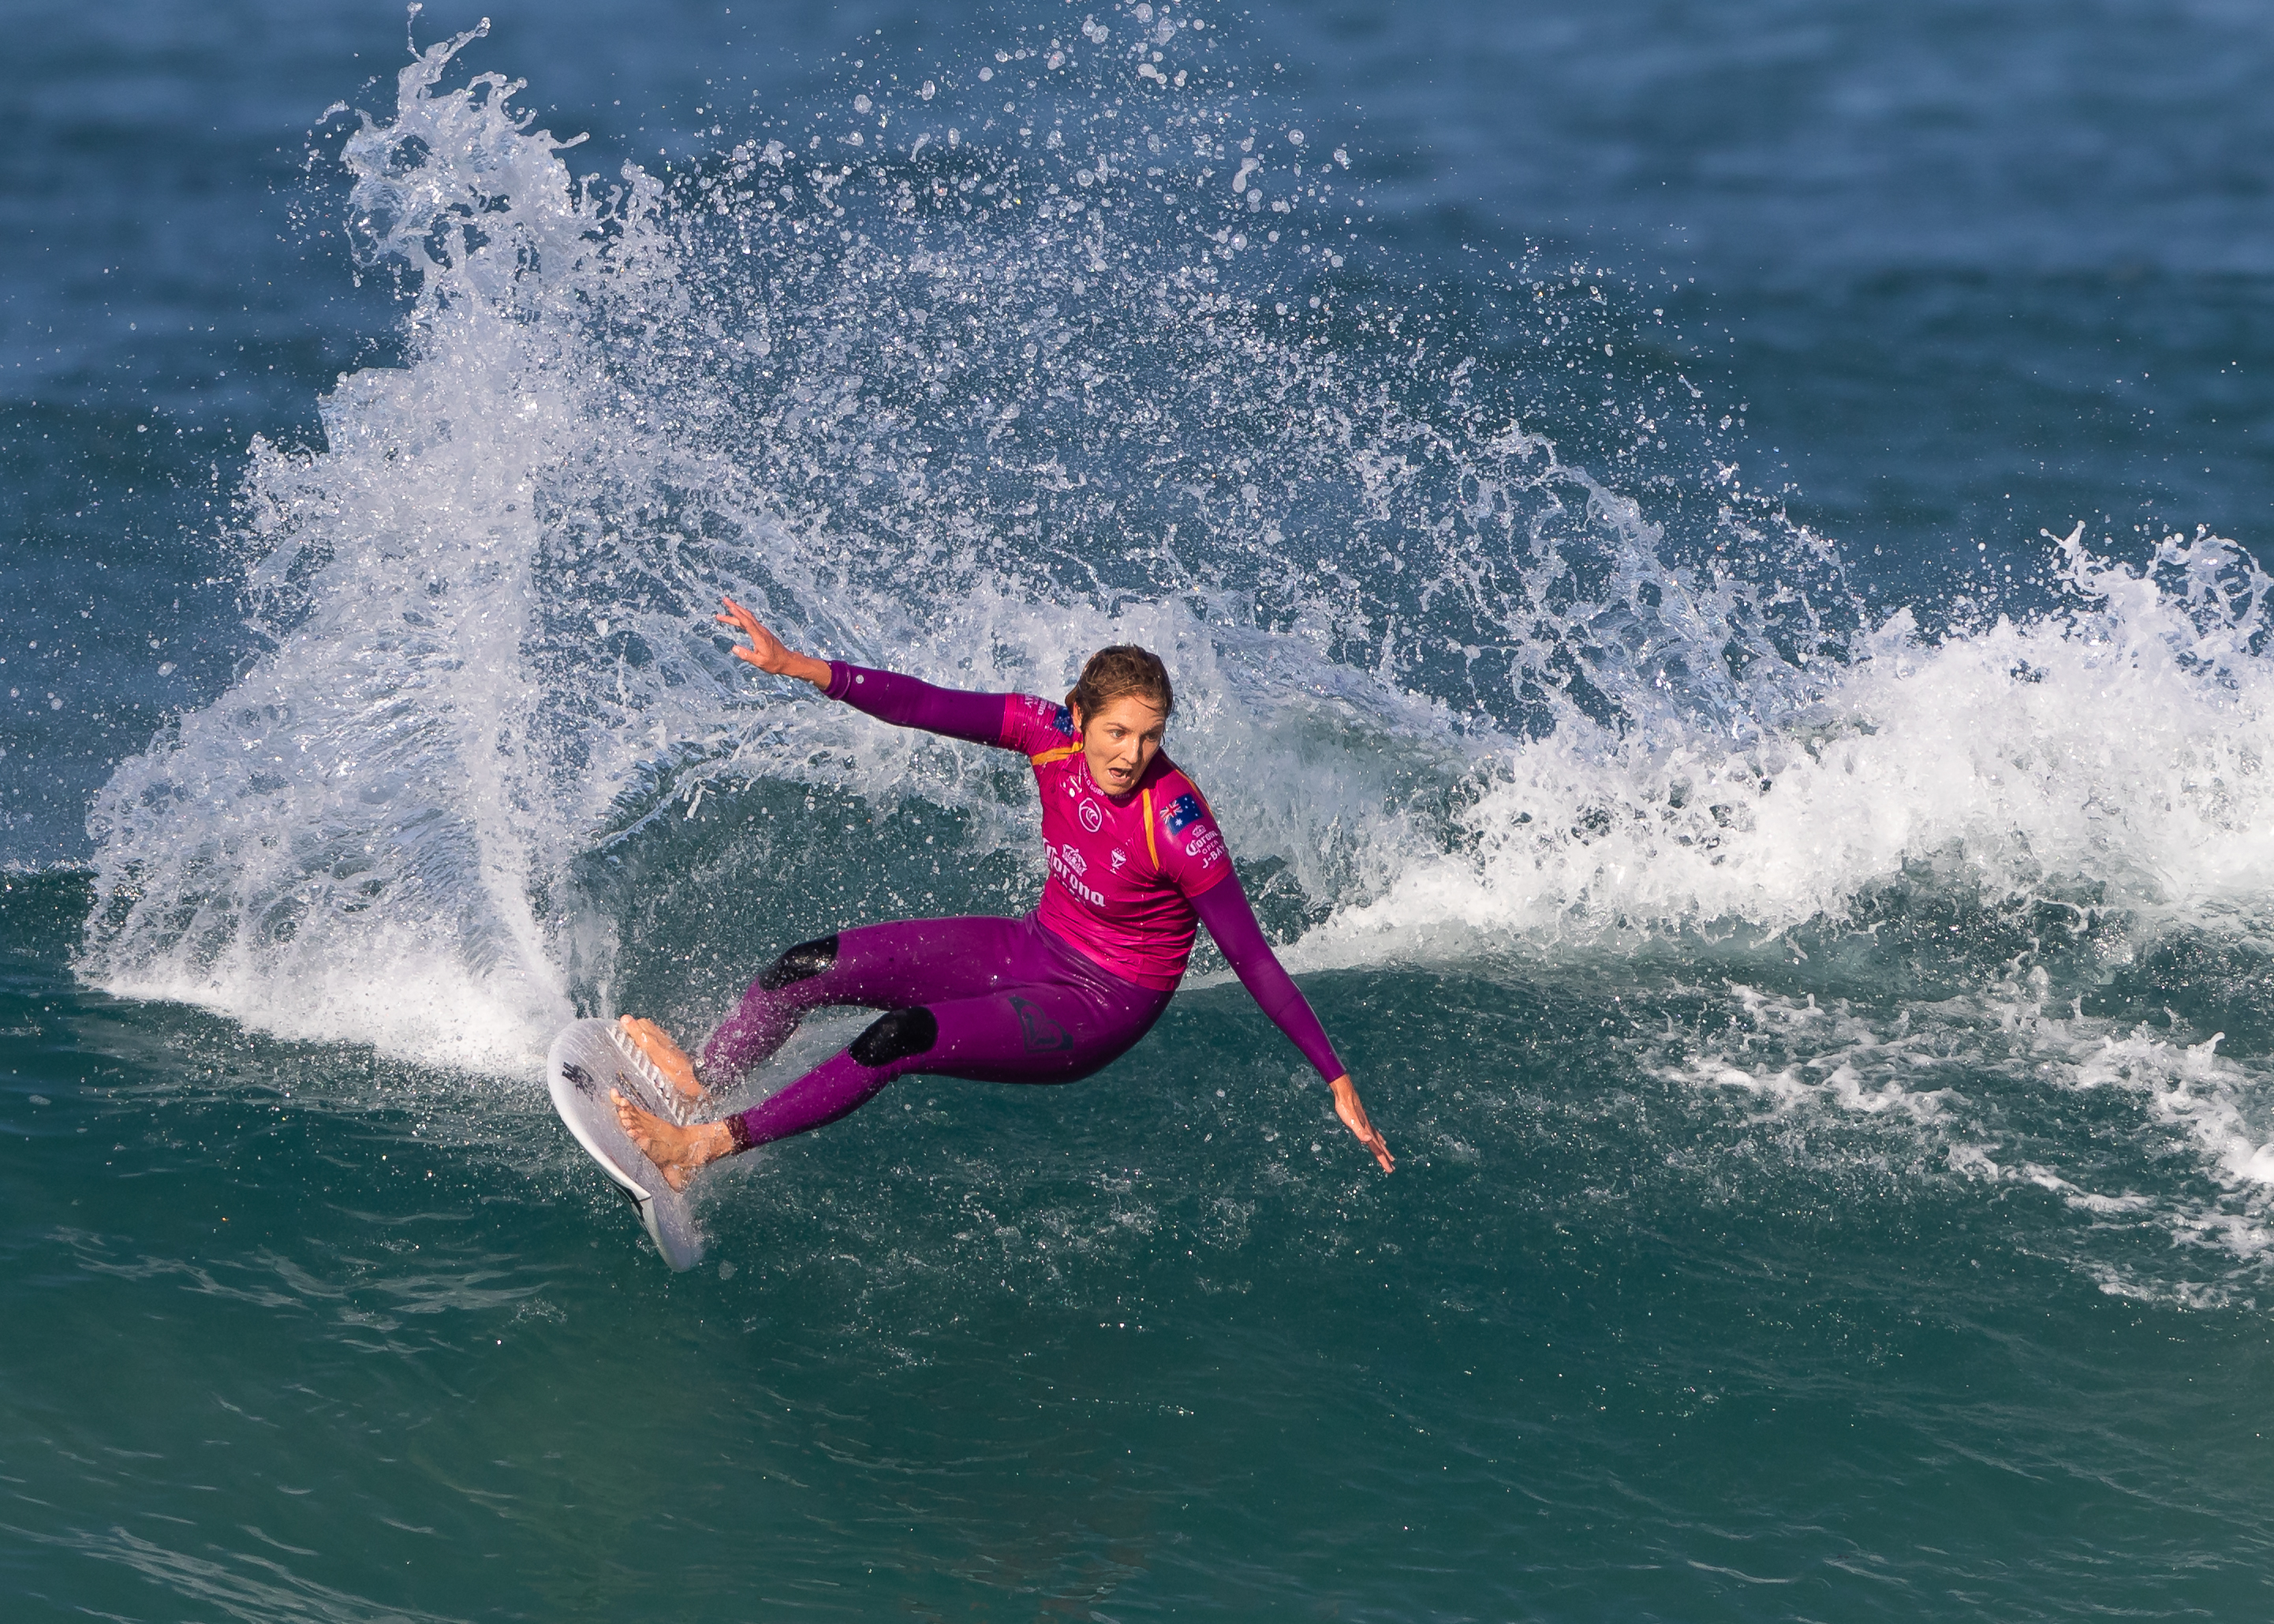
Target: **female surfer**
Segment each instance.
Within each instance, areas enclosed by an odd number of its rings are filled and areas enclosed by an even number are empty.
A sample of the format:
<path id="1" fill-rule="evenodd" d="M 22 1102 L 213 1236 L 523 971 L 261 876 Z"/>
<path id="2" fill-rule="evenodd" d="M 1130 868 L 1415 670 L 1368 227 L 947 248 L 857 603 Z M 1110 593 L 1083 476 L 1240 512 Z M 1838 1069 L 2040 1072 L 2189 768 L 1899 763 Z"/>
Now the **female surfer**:
<path id="1" fill-rule="evenodd" d="M 1134 1046 L 1166 1007 L 1183 974 L 1198 921 L 1204 922 L 1246 988 L 1331 1087 L 1338 1116 L 1388 1172 L 1395 1164 L 1314 1013 L 1265 942 L 1204 798 L 1160 748 L 1174 696 L 1162 661 L 1135 646 L 1112 646 L 1093 654 L 1064 704 L 1032 695 L 948 691 L 902 675 L 813 658 L 790 650 L 730 598 L 718 619 L 750 640 L 734 654 L 764 672 L 802 680 L 881 720 L 1026 754 L 1040 787 L 1048 873 L 1038 908 L 1022 919 L 974 917 L 908 921 L 853 929 L 789 948 L 752 983 L 738 1010 L 704 1046 L 702 1071 L 721 1080 L 764 1060 L 784 1042 L 809 1009 L 855 1004 L 885 1011 L 845 1049 L 751 1109 L 721 1120 L 681 1127 L 614 1096 L 622 1127 L 677 1189 L 707 1162 L 839 1119 L 908 1071 L 1003 1082 L 1058 1083 L 1089 1076 Z M 691 1102 L 707 1097 L 692 1062 L 656 1023 L 624 1016 L 621 1028 Z"/>

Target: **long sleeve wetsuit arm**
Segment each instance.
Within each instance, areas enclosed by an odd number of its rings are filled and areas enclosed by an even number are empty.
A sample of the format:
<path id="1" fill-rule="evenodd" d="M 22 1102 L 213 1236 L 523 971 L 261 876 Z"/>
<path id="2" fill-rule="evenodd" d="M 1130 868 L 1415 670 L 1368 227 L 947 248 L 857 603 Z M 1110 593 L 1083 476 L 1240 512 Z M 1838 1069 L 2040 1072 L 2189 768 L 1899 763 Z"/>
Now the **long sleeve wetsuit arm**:
<path id="1" fill-rule="evenodd" d="M 906 675 L 832 661 L 827 695 L 874 717 L 900 726 L 916 728 L 975 743 L 996 746 L 1002 742 L 1007 695 L 942 688 Z"/>
<path id="2" fill-rule="evenodd" d="M 1264 936 L 1237 876 L 1227 871 L 1224 878 L 1190 901 L 1239 978 L 1258 1004 L 1329 1083 L 1346 1073 L 1309 1004 L 1282 966 Z"/>

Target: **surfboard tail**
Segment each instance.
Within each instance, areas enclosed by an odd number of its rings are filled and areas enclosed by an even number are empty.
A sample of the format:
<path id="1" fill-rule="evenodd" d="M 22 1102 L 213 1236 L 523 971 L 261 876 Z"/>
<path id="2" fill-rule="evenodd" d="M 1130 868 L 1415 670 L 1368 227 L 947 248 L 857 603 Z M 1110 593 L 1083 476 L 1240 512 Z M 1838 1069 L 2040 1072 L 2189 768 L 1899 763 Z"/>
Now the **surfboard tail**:
<path id="1" fill-rule="evenodd" d="M 606 1026 L 607 1034 L 623 1061 L 624 1068 L 644 1085 L 643 1105 L 681 1127 L 688 1124 L 693 1111 L 701 1101 L 689 1101 L 614 1023 L 599 1023 Z"/>
<path id="2" fill-rule="evenodd" d="M 677 1093 L 644 1057 L 628 1048 L 614 1023 L 584 1019 L 572 1024 L 557 1037 L 548 1056 L 548 1094 L 556 1110 L 580 1146 L 638 1211 L 643 1228 L 673 1269 L 690 1269 L 701 1261 L 704 1249 L 701 1235 L 684 1195 L 672 1189 L 661 1172 L 629 1139 L 617 1119 L 610 1092 L 618 1090 L 652 1112 L 684 1121 L 667 1103 Z"/>

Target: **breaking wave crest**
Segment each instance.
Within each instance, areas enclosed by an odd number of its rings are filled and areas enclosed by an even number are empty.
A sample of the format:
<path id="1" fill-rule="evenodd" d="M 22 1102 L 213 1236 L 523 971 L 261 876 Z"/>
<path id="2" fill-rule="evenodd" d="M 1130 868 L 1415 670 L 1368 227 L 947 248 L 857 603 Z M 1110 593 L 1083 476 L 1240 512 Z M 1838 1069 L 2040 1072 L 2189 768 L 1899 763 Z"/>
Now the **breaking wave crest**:
<path id="1" fill-rule="evenodd" d="M 719 813 L 750 786 L 952 814 L 924 842 L 812 857 L 835 872 L 898 863 L 938 906 L 1027 883 L 1025 787 L 995 763 L 832 712 L 732 662 L 707 616 L 729 592 L 808 647 L 956 683 L 1055 690 L 1098 643 L 1140 639 L 1169 656 L 1183 697 L 1173 748 L 1209 788 L 1299 965 L 1873 928 L 1890 890 L 1925 884 L 2138 923 L 2255 908 L 2274 879 L 2266 781 L 2265 575 L 2218 537 L 2169 538 L 2143 568 L 2058 539 L 2053 602 L 1970 621 L 1945 605 L 1869 614 L 1834 548 L 1736 480 L 1702 397 L 1642 302 L 1583 267 L 1511 266 L 1493 321 L 1414 286 L 1363 238 L 1360 173 L 1328 138 L 1258 120 L 1203 30 L 1138 7 L 972 71 L 870 84 L 836 117 L 743 139 L 683 171 L 585 177 L 494 73 L 446 85 L 467 34 L 418 56 L 387 118 L 360 117 L 338 149 L 365 269 L 402 283 L 402 362 L 349 375 L 325 402 L 320 448 L 254 445 L 236 529 L 259 647 L 233 688 L 119 769 L 94 812 L 99 893 L 81 970 L 115 992 L 196 1001 L 266 1028 L 468 1068 L 520 1069 L 574 1008 L 610 1004 L 629 931 L 664 930 L 607 893 L 606 861 L 709 839 L 681 866 L 731 863 L 738 838 Z"/>

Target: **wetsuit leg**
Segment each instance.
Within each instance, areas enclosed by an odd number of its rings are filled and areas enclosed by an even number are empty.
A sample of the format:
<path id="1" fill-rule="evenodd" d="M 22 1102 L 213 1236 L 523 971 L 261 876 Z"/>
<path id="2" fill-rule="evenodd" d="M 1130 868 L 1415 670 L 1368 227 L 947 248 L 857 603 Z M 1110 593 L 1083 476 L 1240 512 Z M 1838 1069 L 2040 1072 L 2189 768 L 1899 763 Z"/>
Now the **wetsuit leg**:
<path id="1" fill-rule="evenodd" d="M 738 1010 L 705 1041 L 702 1055 L 703 1072 L 715 1082 L 756 1066 L 780 1047 L 808 1010 L 847 1004 L 886 1009 L 913 1004 L 927 998 L 968 996 L 986 991 L 1020 974 L 1020 955 L 1032 926 L 1028 921 L 983 916 L 897 921 L 855 929 L 789 949 L 750 985 Z"/>
<path id="2" fill-rule="evenodd" d="M 728 1120 L 738 1150 L 778 1139 L 833 1122 L 858 1108 L 896 1077 L 913 1072 L 997 1082 L 1061 1083 L 1088 1076 L 1118 1057 L 1141 1039 L 1169 1002 L 1171 994 L 1139 988 L 1093 968 L 1047 979 L 1013 983 L 982 996 L 939 1000 L 889 1011 L 842 1051 L 748 1111 Z"/>

